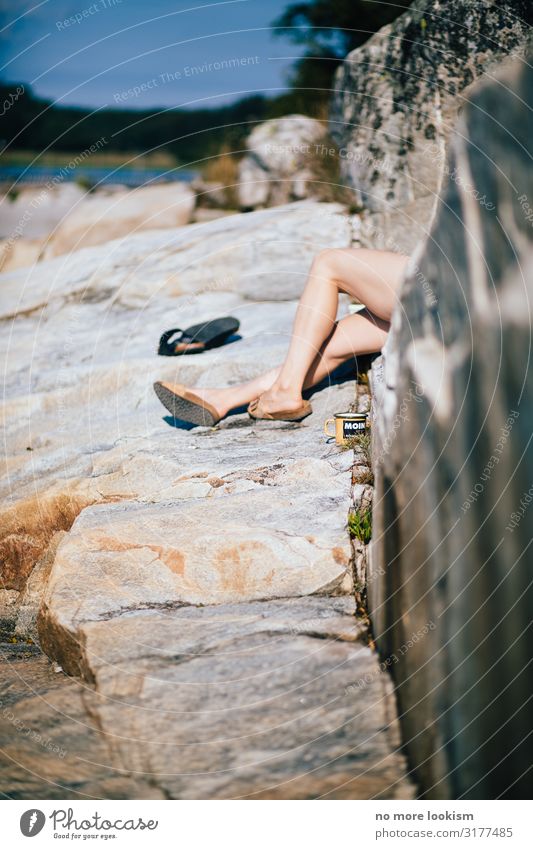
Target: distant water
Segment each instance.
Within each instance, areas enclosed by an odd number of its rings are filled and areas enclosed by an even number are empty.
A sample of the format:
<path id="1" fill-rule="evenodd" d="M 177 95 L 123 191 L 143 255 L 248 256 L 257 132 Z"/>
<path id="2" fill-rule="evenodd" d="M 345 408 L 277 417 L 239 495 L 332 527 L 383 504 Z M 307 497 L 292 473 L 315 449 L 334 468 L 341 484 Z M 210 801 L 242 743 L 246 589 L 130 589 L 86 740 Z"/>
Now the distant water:
<path id="1" fill-rule="evenodd" d="M 37 166 L 13 165 L 0 168 L 0 181 L 5 182 L 23 184 L 31 183 L 44 184 L 51 180 L 61 183 L 81 180 L 94 185 L 117 184 L 133 187 L 137 187 L 148 183 L 152 184 L 175 181 L 189 182 L 197 176 L 197 172 L 193 170 L 177 169 L 141 169 L 117 167 L 97 167 L 87 168 L 79 167 L 70 169 L 66 166 Z"/>

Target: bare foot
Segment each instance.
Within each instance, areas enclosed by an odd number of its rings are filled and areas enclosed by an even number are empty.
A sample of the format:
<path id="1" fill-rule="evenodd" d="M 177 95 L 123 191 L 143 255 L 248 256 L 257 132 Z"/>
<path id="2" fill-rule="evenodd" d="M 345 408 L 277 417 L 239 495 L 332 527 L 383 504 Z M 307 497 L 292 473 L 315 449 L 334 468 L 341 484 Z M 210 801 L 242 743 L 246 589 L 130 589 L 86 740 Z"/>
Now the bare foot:
<path id="1" fill-rule="evenodd" d="M 298 411 L 302 406 L 303 400 L 302 395 L 280 389 L 273 385 L 270 389 L 260 395 L 261 408 L 266 412 L 271 413 L 275 413 L 283 411 L 289 412 Z"/>
<path id="2" fill-rule="evenodd" d="M 209 404 L 217 410 L 221 418 L 225 416 L 231 411 L 241 407 L 245 407 L 253 400 L 260 396 L 266 398 L 265 392 L 277 404 L 283 405 L 274 409 L 291 410 L 301 407 L 302 399 L 293 393 L 290 400 L 288 399 L 289 393 L 281 393 L 275 382 L 279 369 L 275 368 L 246 383 L 223 388 L 210 388 L 190 387 L 190 391 Z"/>
<path id="3" fill-rule="evenodd" d="M 217 389 L 192 387 L 190 391 L 215 408 L 218 412 L 221 418 L 225 417 L 230 410 L 234 407 L 231 388 L 225 389 Z"/>

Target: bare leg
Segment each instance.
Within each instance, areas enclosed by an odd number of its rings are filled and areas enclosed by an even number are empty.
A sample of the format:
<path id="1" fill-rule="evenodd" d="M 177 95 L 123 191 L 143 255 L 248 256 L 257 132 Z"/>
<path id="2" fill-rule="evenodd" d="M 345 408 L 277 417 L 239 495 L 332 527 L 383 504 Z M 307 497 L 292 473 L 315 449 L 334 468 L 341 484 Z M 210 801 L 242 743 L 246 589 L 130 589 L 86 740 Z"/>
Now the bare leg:
<path id="1" fill-rule="evenodd" d="M 209 403 L 223 416 L 228 412 L 260 397 L 262 407 L 270 412 L 298 409 L 302 403 L 302 390 L 319 382 L 344 361 L 360 354 L 379 351 L 384 343 L 408 257 L 389 252 L 360 249 L 334 249 L 321 252 L 315 259 L 297 311 L 287 357 L 282 365 L 245 384 L 225 389 L 195 389 L 195 393 Z M 335 323 L 339 292 L 346 292 L 365 305 L 366 310 Z"/>
<path id="2" fill-rule="evenodd" d="M 365 305 L 374 317 L 388 322 L 397 299 L 399 286 L 409 257 L 390 252 L 361 249 L 332 249 L 323 251 L 315 259 L 297 310 L 290 345 L 285 361 L 270 387 L 260 393 L 262 407 L 269 412 L 298 409 L 302 402 L 302 389 L 309 371 L 319 352 L 321 347 L 332 331 L 337 313 L 339 292 L 346 292 Z"/>
<path id="3" fill-rule="evenodd" d="M 375 316 L 366 309 L 356 314 L 349 316 L 334 324 L 329 336 L 316 354 L 304 380 L 303 388 L 308 388 L 320 382 L 344 362 L 359 355 L 379 351 L 385 342 L 389 326 L 388 322 Z M 194 388 L 194 393 L 210 403 L 223 416 L 233 409 L 247 404 L 267 391 L 278 380 L 282 370 L 281 365 L 246 383 L 224 389 L 208 389 Z"/>

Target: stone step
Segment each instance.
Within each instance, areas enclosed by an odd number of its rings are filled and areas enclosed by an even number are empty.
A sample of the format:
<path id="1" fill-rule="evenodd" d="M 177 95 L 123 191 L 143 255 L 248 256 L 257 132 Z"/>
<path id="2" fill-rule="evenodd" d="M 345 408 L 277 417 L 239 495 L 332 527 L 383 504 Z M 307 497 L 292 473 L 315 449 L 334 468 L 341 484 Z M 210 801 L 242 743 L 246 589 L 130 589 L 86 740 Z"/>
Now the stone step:
<path id="1" fill-rule="evenodd" d="M 352 598 L 307 598 L 198 607 L 141 609 L 85 623 L 81 633 L 91 686 L 82 686 L 58 673 L 53 683 L 49 669 L 23 675 L 36 683 L 33 697 L 19 686 L 10 710 L 29 729 L 38 729 L 41 740 L 27 734 L 19 745 L 5 722 L 7 750 L 15 762 L 0 775 L 0 786 L 17 786 L 17 798 L 77 798 L 81 797 L 202 799 L 253 798 L 412 799 L 413 791 L 401 751 L 388 674 L 382 673 L 374 652 L 367 646 L 365 628 L 355 618 Z M 39 771 L 40 784 L 29 768 L 31 764 Z"/>

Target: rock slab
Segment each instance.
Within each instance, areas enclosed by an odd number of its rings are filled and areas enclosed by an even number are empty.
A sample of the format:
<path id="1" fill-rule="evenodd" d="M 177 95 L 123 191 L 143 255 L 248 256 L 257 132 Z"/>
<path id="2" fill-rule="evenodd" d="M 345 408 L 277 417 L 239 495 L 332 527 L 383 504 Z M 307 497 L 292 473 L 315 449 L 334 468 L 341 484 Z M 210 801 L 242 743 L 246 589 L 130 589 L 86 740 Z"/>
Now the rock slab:
<path id="1" fill-rule="evenodd" d="M 0 734 L 7 756 L 0 774 L 0 789 L 11 798 L 50 798 L 295 799 L 412 798 L 413 787 L 406 777 L 389 677 L 381 672 L 373 652 L 365 643 L 365 630 L 354 617 L 353 601 L 347 597 L 298 599 L 228 605 L 135 610 L 107 620 L 88 622 L 82 627 L 87 678 L 79 683 L 54 670 L 42 657 L 3 665 L 2 679 L 9 688 L 0 712 Z"/>
<path id="2" fill-rule="evenodd" d="M 65 758 L 37 758 L 43 785 L 25 775 L 29 757 L 15 736 L 12 745 L 14 767 L 5 770 L 3 782 L 21 797 L 55 796 L 58 786 L 73 794 L 142 798 L 148 787 L 155 798 L 406 798 L 413 793 L 401 752 L 389 685 L 353 611 L 351 550 L 346 527 L 353 458 L 325 441 L 322 421 L 354 400 L 353 374 L 336 377 L 313 393 L 313 414 L 300 424 L 252 422 L 243 410 L 212 428 L 195 428 L 168 416 L 153 393 L 152 382 L 161 379 L 200 386 L 227 385 L 251 378 L 283 360 L 299 293 L 315 252 L 326 245 L 350 243 L 345 210 L 338 205 L 303 203 L 169 231 L 146 232 L 2 276 L 3 344 L 7 375 L 2 413 L 8 445 L 1 526 L 2 575 L 11 620 L 19 637 L 36 637 L 49 658 L 80 684 L 68 689 L 74 706 L 63 722 L 27 694 L 16 711 L 24 723 L 54 724 L 53 738 L 72 750 L 71 725 L 85 715 L 91 732 L 72 752 L 84 764 L 93 759 L 87 750 L 96 728 L 99 769 L 77 767 Z M 171 326 L 184 326 L 230 313 L 242 321 L 238 338 L 200 356 L 161 358 L 154 353 L 161 332 Z M 57 694 L 58 712 L 67 697 Z"/>

